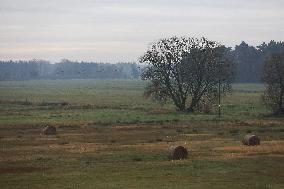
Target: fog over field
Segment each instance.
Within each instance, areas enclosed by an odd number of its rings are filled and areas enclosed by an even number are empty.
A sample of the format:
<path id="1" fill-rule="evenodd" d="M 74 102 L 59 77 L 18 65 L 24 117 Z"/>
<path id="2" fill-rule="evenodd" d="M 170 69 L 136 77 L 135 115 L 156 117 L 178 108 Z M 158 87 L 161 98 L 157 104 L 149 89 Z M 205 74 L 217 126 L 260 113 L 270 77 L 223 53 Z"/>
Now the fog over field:
<path id="1" fill-rule="evenodd" d="M 126 0 L 106 0 L 102 1 L 94 0 L 51 0 L 47 1 L 41 0 L 0 0 L 0 59 L 4 60 L 17 59 L 43 59 L 55 62 L 64 58 L 74 60 L 105 62 L 134 61 L 146 50 L 150 43 L 161 38 L 176 35 L 181 36 L 185 35 L 199 37 L 204 36 L 232 47 L 244 41 L 252 45 L 256 45 L 272 40 L 283 41 L 284 24 L 282 24 L 284 17 L 283 7 L 284 1 L 280 0 L 272 0 L 268 1 L 262 0 L 217 0 L 213 1 L 209 0 L 196 1 L 192 0 L 179 0 L 175 1 L 165 0 L 140 0 L 136 1 Z"/>
<path id="2" fill-rule="evenodd" d="M 57 188 L 86 189 L 158 189 L 284 189 L 284 10 L 284 0 L 13 0 L 0 0 L 0 189 L 24 188 L 35 189 Z"/>

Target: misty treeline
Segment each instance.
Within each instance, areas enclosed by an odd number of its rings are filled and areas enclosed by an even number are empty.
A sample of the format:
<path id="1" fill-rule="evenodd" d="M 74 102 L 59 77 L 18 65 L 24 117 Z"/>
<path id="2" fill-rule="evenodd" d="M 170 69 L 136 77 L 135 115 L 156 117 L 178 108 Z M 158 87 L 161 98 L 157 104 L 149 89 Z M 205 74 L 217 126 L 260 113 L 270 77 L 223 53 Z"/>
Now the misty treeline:
<path id="1" fill-rule="evenodd" d="M 279 42 L 271 41 L 268 43 L 263 43 L 260 45 L 255 47 L 253 46 L 249 46 L 247 43 L 243 42 L 239 45 L 236 46 L 234 50 L 230 50 L 229 56 L 232 56 L 229 58 L 231 58 L 235 65 L 235 82 L 240 83 L 257 83 L 262 82 L 262 79 L 264 63 L 271 55 L 281 53 L 284 51 L 284 42 Z"/>
<path id="2" fill-rule="evenodd" d="M 141 70 L 139 65 L 135 63 L 120 63 L 114 64 L 87 62 L 76 62 L 68 60 L 63 60 L 58 63 L 52 64 L 44 60 L 31 60 L 29 61 L 0 61 L 0 80 L 20 80 L 43 79 L 138 79 L 140 76 Z M 229 57 L 235 65 L 235 82 L 240 83 L 255 83 L 262 82 L 262 75 L 264 63 L 267 57 L 268 57 L 272 54 L 279 53 L 284 51 L 284 42 L 279 42 L 271 41 L 268 43 L 263 43 L 257 47 L 251 46 L 244 42 L 237 46 L 233 49 L 228 46 L 228 55 Z"/>
<path id="3" fill-rule="evenodd" d="M 83 62 L 75 62 L 68 60 L 63 60 L 58 63 L 52 64 L 47 61 L 43 60 L 32 60 L 28 61 L 0 61 L 0 80 L 21 80 L 44 79 L 138 79 L 140 74 L 139 67 L 136 63 L 123 63 L 111 64 L 105 63 Z"/>

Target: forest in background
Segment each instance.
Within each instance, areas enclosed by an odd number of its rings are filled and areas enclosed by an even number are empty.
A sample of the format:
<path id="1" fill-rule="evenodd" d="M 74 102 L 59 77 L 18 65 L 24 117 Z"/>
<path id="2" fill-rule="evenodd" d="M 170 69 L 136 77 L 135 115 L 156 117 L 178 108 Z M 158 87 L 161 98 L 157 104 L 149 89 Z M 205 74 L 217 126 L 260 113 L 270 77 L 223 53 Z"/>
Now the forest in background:
<path id="1" fill-rule="evenodd" d="M 106 63 L 84 62 L 75 62 L 67 60 L 63 60 L 58 63 L 52 64 L 47 61 L 43 60 L 31 60 L 29 61 L 4 61 L 0 62 L 0 80 L 20 80 L 53 79 L 138 79 L 140 75 L 138 65 L 135 63 L 122 63 L 112 64 Z"/>
<path id="2" fill-rule="evenodd" d="M 137 63 L 119 63 L 115 64 L 77 61 L 72 61 L 65 59 L 58 63 L 52 64 L 49 62 L 44 60 L 14 61 L 0 61 L 0 80 L 25 80 L 48 79 L 138 79 L 140 76 L 141 68 L 144 66 Z M 235 65 L 235 83 L 261 83 L 262 69 L 266 58 L 270 55 L 276 53 L 284 52 L 284 42 L 279 42 L 271 41 L 268 43 L 263 43 L 256 47 L 248 45 L 246 42 L 242 42 L 240 45 L 236 45 L 234 49 L 228 47 L 228 55 L 229 57 Z"/>

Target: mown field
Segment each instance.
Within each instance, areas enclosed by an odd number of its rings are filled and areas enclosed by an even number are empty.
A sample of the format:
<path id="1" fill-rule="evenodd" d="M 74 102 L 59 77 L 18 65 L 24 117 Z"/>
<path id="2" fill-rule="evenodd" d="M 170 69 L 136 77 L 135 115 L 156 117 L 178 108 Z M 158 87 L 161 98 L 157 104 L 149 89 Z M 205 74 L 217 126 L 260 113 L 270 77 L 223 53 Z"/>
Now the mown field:
<path id="1" fill-rule="evenodd" d="M 54 80 L 50 81 L 0 81 L 0 188 L 176 188 L 284 188 L 284 118 L 272 116 L 262 103 L 260 97 L 264 87 L 259 84 L 237 84 L 233 86 L 232 94 L 222 98 L 222 116 L 219 120 L 215 110 L 208 114 L 197 113 L 193 114 L 176 112 L 174 106 L 170 104 L 162 106 L 147 99 L 143 98 L 143 89 L 146 83 L 141 81 L 113 80 Z M 181 161 L 169 161 L 167 157 L 169 146 L 182 145 L 188 148 L 190 154 L 188 159 Z M 246 133 L 254 133 L 260 136 L 262 145 L 255 147 L 243 146 L 240 141 Z M 46 124 L 56 125 L 58 132 L 53 136 L 47 136 L 41 135 L 41 129 Z"/>

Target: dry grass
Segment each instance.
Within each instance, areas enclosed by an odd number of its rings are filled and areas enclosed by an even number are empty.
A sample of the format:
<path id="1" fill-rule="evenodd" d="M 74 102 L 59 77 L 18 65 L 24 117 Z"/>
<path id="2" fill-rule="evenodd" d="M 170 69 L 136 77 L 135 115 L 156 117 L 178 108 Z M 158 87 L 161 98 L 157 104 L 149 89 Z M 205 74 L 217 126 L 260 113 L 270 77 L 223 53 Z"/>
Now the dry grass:
<path id="1" fill-rule="evenodd" d="M 255 146 L 251 146 L 239 145 L 229 146 L 217 147 L 212 150 L 218 151 L 222 151 L 220 152 L 223 153 L 222 157 L 227 158 L 239 158 L 255 156 L 261 156 L 266 155 L 273 156 L 275 155 L 279 157 L 284 157 L 284 141 L 268 141 L 261 143 L 261 145 Z"/>
<path id="2" fill-rule="evenodd" d="M 56 84 L 54 91 L 47 91 L 46 87 L 41 88 L 41 81 L 36 88 L 32 83 L 29 89 L 21 87 L 14 97 L 10 95 L 16 87 L 7 86 L 0 95 L 2 100 L 20 100 L 31 94 L 35 94 L 32 105 L 21 105 L 8 102 L 0 105 L 0 183 L 1 188 L 107 188 L 195 188 L 199 189 L 212 188 L 283 188 L 284 152 L 283 132 L 284 120 L 280 118 L 271 118 L 259 119 L 261 114 L 266 112 L 258 103 L 259 93 L 237 93 L 224 99 L 224 114 L 221 121 L 214 115 L 176 113 L 171 105 L 162 107 L 149 101 L 142 99 L 142 88 L 137 91 L 127 85 L 120 87 L 112 84 L 120 90 L 110 90 L 109 87 L 92 88 L 93 82 L 89 82 L 82 96 L 77 84 L 69 81 L 69 86 L 64 86 L 65 80 L 60 85 Z M 183 161 L 169 161 L 167 157 L 169 146 L 185 146 L 189 152 L 189 158 Z M 261 136 L 261 146 L 241 146 L 241 139 L 249 131 Z M 67 110 L 57 106 L 44 107 L 36 105 L 43 99 L 47 102 L 62 102 L 66 100 L 74 106 Z M 41 135 L 42 123 L 49 123 L 57 128 L 57 134 L 53 136 L 47 136 Z M 255 112 L 251 112 L 253 105 Z M 66 91 L 61 91 L 63 86 Z M 76 83 L 84 83 L 82 80 Z M 30 92 L 25 95 L 24 91 Z"/>
<path id="3" fill-rule="evenodd" d="M 234 179 L 232 175 L 223 176 L 217 175 L 213 176 L 211 172 L 215 170 L 214 174 L 221 170 L 228 171 L 236 166 L 229 163 L 231 161 L 247 161 L 251 162 L 251 166 L 257 166 L 253 162 L 262 157 L 284 158 L 284 142 L 281 140 L 262 141 L 261 145 L 252 147 L 241 145 L 238 138 L 231 137 L 231 135 L 219 136 L 217 128 L 228 133 L 231 128 L 224 125 L 221 127 L 204 124 L 200 125 L 188 125 L 184 124 L 175 126 L 171 124 L 167 125 L 140 124 L 133 124 L 127 125 L 123 125 L 103 126 L 99 127 L 77 126 L 68 127 L 57 125 L 58 131 L 57 135 L 51 136 L 45 136 L 40 134 L 41 128 L 32 127 L 22 128 L 17 125 L 8 129 L 7 127 L 0 127 L 4 132 L 0 133 L 1 138 L 0 142 L 2 146 L 0 157 L 0 174 L 5 176 L 9 179 L 15 180 L 14 175 L 30 180 L 31 183 L 35 184 L 33 188 L 39 188 L 29 175 L 52 175 L 56 174 L 59 177 L 66 177 L 74 180 L 74 175 L 82 175 L 87 170 L 87 174 L 81 178 L 84 178 L 95 173 L 94 178 L 103 178 L 103 175 L 112 175 L 111 178 L 121 180 L 126 179 L 134 183 L 138 180 L 132 176 L 148 178 L 146 183 L 150 182 L 155 183 L 160 179 L 164 183 L 168 182 L 168 176 L 179 175 L 186 175 L 203 174 L 196 177 L 190 176 L 195 183 L 199 183 L 198 179 L 212 177 L 219 180 L 220 183 L 226 183 L 226 179 Z M 169 161 L 167 157 L 169 146 L 185 146 L 189 152 L 189 156 L 187 160 L 174 162 Z M 258 178 L 259 172 L 252 172 L 248 175 Z M 127 186 L 137 187 L 129 183 L 120 188 L 132 188 Z M 89 185 L 96 186 L 100 186 L 92 181 Z M 242 129 L 242 126 L 235 125 L 234 128 Z M 187 179 L 183 178 L 181 182 L 185 184 Z M 150 188 L 147 184 L 141 188 Z M 115 175 L 112 170 L 119 170 Z M 58 184 L 65 184 L 58 180 Z M 65 176 L 71 174 L 72 178 Z M 127 166 L 127 171 L 122 172 Z M 239 181 L 234 181 L 245 183 L 243 180 Z M 222 164 L 227 161 L 228 165 Z M 200 188 L 207 188 L 207 185 Z M 278 176 L 273 175 L 273 179 Z M 108 180 L 110 183 L 115 181 Z M 216 186 L 220 185 L 214 182 Z M 178 132 L 177 129 L 183 130 Z"/>
<path id="4" fill-rule="evenodd" d="M 259 120 L 249 120 L 242 122 L 246 125 L 255 126 L 276 126 L 283 125 L 283 120 L 263 120 L 257 119 Z"/>

